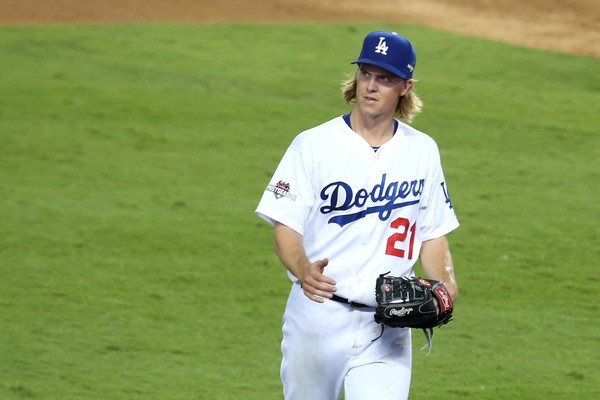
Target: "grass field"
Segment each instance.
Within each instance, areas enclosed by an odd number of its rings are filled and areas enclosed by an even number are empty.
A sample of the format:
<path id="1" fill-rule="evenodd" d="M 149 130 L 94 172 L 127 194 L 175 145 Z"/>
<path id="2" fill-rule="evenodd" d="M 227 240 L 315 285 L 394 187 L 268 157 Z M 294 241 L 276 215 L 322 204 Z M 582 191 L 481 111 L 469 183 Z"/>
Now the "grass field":
<path id="1" fill-rule="evenodd" d="M 284 25 L 143 25 L 0 27 L 0 344 L 0 399 L 279 399 L 280 323 L 289 283 L 271 248 L 271 228 L 254 215 L 254 209 L 282 153 L 296 133 L 349 110 L 339 96 L 339 83 L 352 68 L 363 35 L 373 29 L 394 29 L 410 37 L 418 50 L 417 89 L 425 102 L 425 111 L 413 124 L 434 137 L 440 146 L 447 179 L 462 227 L 450 236 L 461 292 L 454 322 L 438 331 L 431 356 L 415 352 L 411 400 L 460 399 L 600 399 L 598 301 L 600 137 L 600 60 L 542 52 L 415 27 L 384 24 Z M 415 350 L 423 344 L 420 335 L 414 334 Z"/>

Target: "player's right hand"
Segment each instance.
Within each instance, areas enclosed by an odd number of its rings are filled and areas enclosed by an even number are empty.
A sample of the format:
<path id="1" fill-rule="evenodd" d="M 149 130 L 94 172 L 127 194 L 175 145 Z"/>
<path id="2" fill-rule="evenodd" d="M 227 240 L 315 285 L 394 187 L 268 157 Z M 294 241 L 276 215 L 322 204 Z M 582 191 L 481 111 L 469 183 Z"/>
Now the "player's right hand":
<path id="1" fill-rule="evenodd" d="M 299 278 L 301 282 L 304 293 L 310 300 L 320 303 L 324 303 L 324 298 L 331 298 L 333 293 L 337 290 L 335 286 L 337 282 L 323 274 L 325 268 L 330 261 L 326 258 L 306 265 L 302 269 Z"/>

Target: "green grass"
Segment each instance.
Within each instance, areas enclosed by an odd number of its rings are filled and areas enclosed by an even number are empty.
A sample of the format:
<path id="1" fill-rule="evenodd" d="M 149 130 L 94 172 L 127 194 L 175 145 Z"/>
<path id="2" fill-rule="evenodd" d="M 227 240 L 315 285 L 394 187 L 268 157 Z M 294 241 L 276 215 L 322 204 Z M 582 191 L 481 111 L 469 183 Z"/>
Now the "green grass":
<path id="1" fill-rule="evenodd" d="M 0 399 L 279 399 L 280 323 L 289 283 L 271 248 L 271 229 L 252 213 L 284 149 L 298 132 L 349 110 L 339 97 L 339 82 L 350 72 L 364 34 L 378 28 L 398 30 L 412 39 L 418 51 L 417 88 L 426 104 L 414 125 L 433 136 L 441 147 L 446 176 L 462 227 L 450 236 L 461 292 L 454 322 L 437 332 L 431 357 L 415 352 L 411 399 L 594 399 L 600 396 L 596 357 L 599 347 L 597 262 L 598 258 L 600 103 L 599 60 L 531 50 L 416 27 L 385 24 L 292 25 L 149 25 L 0 27 L 0 296 Z M 415 350 L 425 339 L 414 332 Z"/>

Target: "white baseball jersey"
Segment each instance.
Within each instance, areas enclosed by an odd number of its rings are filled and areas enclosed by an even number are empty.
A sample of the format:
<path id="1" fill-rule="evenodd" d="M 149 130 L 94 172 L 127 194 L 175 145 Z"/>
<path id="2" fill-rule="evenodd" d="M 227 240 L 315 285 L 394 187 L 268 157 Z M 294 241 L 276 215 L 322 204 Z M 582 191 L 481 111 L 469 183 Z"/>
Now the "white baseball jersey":
<path id="1" fill-rule="evenodd" d="M 278 221 L 303 235 L 305 251 L 310 261 L 329 257 L 329 263 L 324 273 L 336 281 L 337 294 L 350 300 L 372 306 L 376 306 L 374 284 L 378 275 L 388 272 L 393 275 L 411 275 L 423 241 L 443 236 L 459 226 L 446 186 L 437 145 L 429 136 L 399 121 L 395 135 L 376 151 L 347 125 L 341 116 L 302 133 L 295 138 L 287 150 L 264 193 L 256 211 L 259 216 L 272 224 Z M 297 280 L 290 273 L 290 279 Z"/>

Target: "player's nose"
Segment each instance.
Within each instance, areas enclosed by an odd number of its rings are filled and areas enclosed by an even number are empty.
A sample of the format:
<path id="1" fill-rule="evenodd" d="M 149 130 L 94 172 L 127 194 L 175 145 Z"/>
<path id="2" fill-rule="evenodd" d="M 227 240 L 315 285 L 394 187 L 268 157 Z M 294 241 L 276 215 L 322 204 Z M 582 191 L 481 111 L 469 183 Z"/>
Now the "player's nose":
<path id="1" fill-rule="evenodd" d="M 369 92 L 373 92 L 377 90 L 377 82 L 375 78 L 376 77 L 371 76 L 367 82 L 367 86 L 366 87 Z"/>

